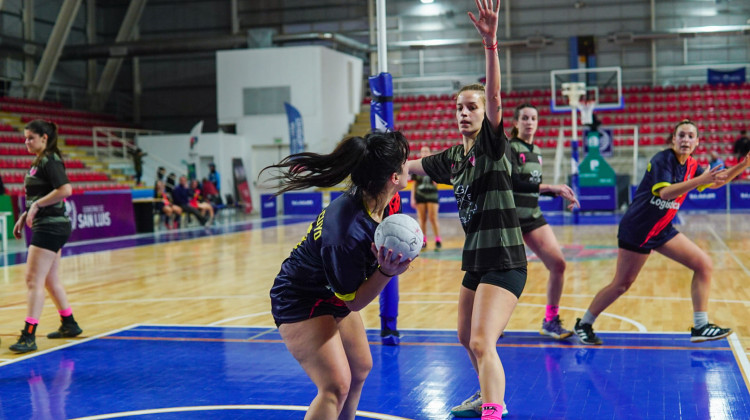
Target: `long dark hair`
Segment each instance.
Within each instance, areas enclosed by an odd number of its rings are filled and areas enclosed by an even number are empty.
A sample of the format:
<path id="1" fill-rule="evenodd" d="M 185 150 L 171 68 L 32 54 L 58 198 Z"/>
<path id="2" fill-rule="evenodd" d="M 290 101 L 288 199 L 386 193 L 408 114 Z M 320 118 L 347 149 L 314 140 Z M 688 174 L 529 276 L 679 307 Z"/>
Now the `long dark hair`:
<path id="1" fill-rule="evenodd" d="M 539 111 L 535 106 L 529 103 L 522 103 L 515 107 L 514 116 L 514 120 L 519 121 L 520 116 L 520 112 L 522 109 L 529 108 L 536 110 L 538 115 Z M 510 138 L 516 138 L 519 132 L 517 128 L 514 123 L 510 133 Z"/>
<path id="2" fill-rule="evenodd" d="M 377 197 L 393 173 L 399 173 L 407 159 L 409 151 L 408 142 L 401 132 L 396 131 L 384 133 L 370 133 L 362 137 L 357 136 L 346 138 L 338 144 L 332 153 L 323 155 L 309 152 L 298 153 L 286 157 L 277 164 L 268 166 L 262 169 L 259 174 L 268 169 L 278 169 L 281 173 L 270 180 L 281 180 L 283 186 L 276 194 L 313 187 L 332 187 L 350 177 L 349 192 L 359 194 L 364 193 L 371 197 Z"/>
<path id="3" fill-rule="evenodd" d="M 44 156 L 51 156 L 57 154 L 62 162 L 62 154 L 58 146 L 57 126 L 54 122 L 38 119 L 30 121 L 25 127 L 25 130 L 30 131 L 40 136 L 47 135 L 47 142 L 44 151 L 36 157 L 31 166 L 38 166 Z"/>

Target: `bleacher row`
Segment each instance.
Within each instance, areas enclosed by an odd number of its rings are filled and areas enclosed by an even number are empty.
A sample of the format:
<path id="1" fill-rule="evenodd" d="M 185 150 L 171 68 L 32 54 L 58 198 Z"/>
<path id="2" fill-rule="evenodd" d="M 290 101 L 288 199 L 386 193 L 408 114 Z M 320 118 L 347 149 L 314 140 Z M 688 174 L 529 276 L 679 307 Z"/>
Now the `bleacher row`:
<path id="1" fill-rule="evenodd" d="M 68 146 L 93 147 L 92 126 L 124 126 L 117 122 L 113 116 L 91 112 L 65 109 L 62 105 L 57 103 L 10 97 L 0 97 L 0 113 L 7 113 L 25 123 L 39 118 L 55 122 L 58 126 L 61 143 Z M 11 195 L 23 195 L 23 179 L 34 158 L 26 149 L 21 131 L 22 127 L 15 127 L 11 124 L 0 122 L 0 171 L 7 193 Z M 126 189 L 131 187 L 114 182 L 107 174 L 88 169 L 81 160 L 66 158 L 65 163 L 68 177 L 72 183 L 74 192 Z"/>
<path id="2" fill-rule="evenodd" d="M 596 115 L 604 126 L 637 126 L 639 146 L 665 146 L 675 123 L 688 118 L 697 124 L 701 143 L 694 155 L 701 164 L 708 164 L 710 151 L 715 151 L 730 165 L 736 164 L 737 159 L 732 154 L 733 143 L 741 131 L 750 128 L 750 110 L 742 106 L 750 101 L 750 83 L 731 85 L 651 86 L 628 86 L 623 88 L 625 107 L 620 110 L 597 111 Z M 461 136 L 456 127 L 455 112 L 455 95 L 414 95 L 398 96 L 394 98 L 395 128 L 403 132 L 410 141 L 410 159 L 416 159 L 422 146 L 428 146 L 436 152 L 461 142 Z M 569 147 L 572 133 L 570 112 L 554 113 L 550 110 L 550 90 L 539 90 L 514 91 L 503 95 L 503 116 L 506 133 L 511 131 L 514 108 L 521 103 L 530 103 L 539 110 L 539 125 L 534 142 L 542 148 L 556 147 L 559 136 L 562 131 L 565 146 Z M 633 129 L 627 128 L 615 128 L 612 133 L 615 147 L 634 145 Z M 617 102 L 617 97 L 615 89 L 605 89 L 600 99 L 607 102 Z M 578 139 L 583 136 L 583 127 L 579 126 Z M 366 98 L 362 103 L 369 104 L 370 100 Z M 750 173 L 746 172 L 744 178 L 750 178 Z"/>

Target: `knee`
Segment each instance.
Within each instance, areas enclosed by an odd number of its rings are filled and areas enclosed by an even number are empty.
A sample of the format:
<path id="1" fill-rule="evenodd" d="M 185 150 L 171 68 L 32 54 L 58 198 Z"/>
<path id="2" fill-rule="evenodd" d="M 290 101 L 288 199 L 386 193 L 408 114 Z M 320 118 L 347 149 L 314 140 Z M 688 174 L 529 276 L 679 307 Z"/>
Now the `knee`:
<path id="1" fill-rule="evenodd" d="M 556 258 L 552 261 L 551 261 L 548 267 L 549 271 L 556 274 L 563 275 L 567 267 L 567 264 L 564 258 Z"/>
<path id="2" fill-rule="evenodd" d="M 352 383 L 363 383 L 371 371 L 373 366 L 373 362 L 371 358 L 367 360 L 357 364 L 357 366 L 353 367 L 351 371 L 352 379 L 351 378 Z"/>
<path id="3" fill-rule="evenodd" d="M 480 360 L 496 348 L 483 337 L 473 337 L 470 339 L 469 346 L 470 350 L 477 360 Z"/>
<path id="4" fill-rule="evenodd" d="M 342 379 L 328 384 L 323 387 L 320 391 L 321 395 L 325 398 L 329 400 L 333 403 L 338 407 L 341 408 L 347 399 L 350 388 L 350 383 L 347 381 Z"/>
<path id="5" fill-rule="evenodd" d="M 467 349 L 471 350 L 470 341 L 470 330 L 458 328 L 458 339 L 461 344 Z"/>
<path id="6" fill-rule="evenodd" d="M 613 288 L 619 296 L 625 293 L 631 287 L 635 280 L 635 278 L 631 279 L 627 279 L 613 283 Z"/>
<path id="7" fill-rule="evenodd" d="M 705 255 L 701 258 L 696 260 L 696 265 L 694 269 L 695 273 L 701 275 L 705 278 L 710 279 L 713 271 L 713 263 L 710 257 Z"/>

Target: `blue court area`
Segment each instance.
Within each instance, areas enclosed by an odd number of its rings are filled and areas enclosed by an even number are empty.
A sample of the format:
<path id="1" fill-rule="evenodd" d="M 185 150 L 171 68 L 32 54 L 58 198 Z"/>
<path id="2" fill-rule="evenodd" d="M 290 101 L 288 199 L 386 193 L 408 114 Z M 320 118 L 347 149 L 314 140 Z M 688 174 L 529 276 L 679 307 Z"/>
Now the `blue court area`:
<path id="1" fill-rule="evenodd" d="M 198 419 L 303 419 L 304 409 L 316 394 L 313 385 L 286 350 L 275 328 L 160 326 L 137 326 L 0 366 L 0 418 L 76 419 L 81 418 Z M 509 332 L 497 344 L 509 382 L 506 397 L 512 419 L 750 419 L 750 394 L 738 362 L 746 356 L 733 353 L 728 340 L 691 345 L 687 334 L 602 334 L 605 346 L 585 347 L 572 342 L 552 342 L 534 332 Z M 370 331 L 374 365 L 363 392 L 358 419 L 447 419 L 450 408 L 477 390 L 477 379 L 454 331 L 404 331 L 401 347 L 381 346 L 377 331 Z"/>

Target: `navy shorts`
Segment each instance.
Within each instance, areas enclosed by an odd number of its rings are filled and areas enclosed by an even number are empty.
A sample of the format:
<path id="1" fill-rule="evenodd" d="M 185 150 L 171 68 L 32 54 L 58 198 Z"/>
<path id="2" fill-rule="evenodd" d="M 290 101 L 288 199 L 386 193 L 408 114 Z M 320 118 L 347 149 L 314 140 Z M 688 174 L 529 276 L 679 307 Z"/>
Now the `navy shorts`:
<path id="1" fill-rule="evenodd" d="M 299 297 L 291 298 L 282 292 L 271 296 L 272 314 L 277 327 L 282 324 L 298 322 L 316 317 L 329 315 L 335 318 L 343 318 L 350 314 L 351 310 L 346 305 L 346 304 L 334 295 L 328 298 L 304 297 Z"/>
<path id="2" fill-rule="evenodd" d="M 480 283 L 492 284 L 507 290 L 514 294 L 519 299 L 525 286 L 527 275 L 527 267 L 522 267 L 509 270 L 497 270 L 485 272 L 466 272 L 462 284 L 466 288 L 475 291 Z"/>
<path id="3" fill-rule="evenodd" d="M 624 249 L 634 252 L 644 254 L 650 254 L 651 250 L 658 248 L 673 238 L 679 233 L 670 222 L 659 234 L 649 239 L 643 246 L 633 244 L 630 240 L 622 238 L 620 233 L 618 233 L 618 247 Z"/>

